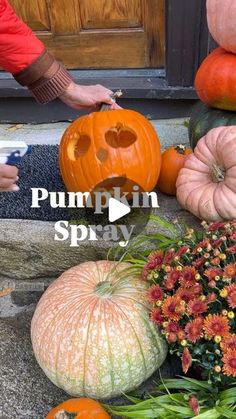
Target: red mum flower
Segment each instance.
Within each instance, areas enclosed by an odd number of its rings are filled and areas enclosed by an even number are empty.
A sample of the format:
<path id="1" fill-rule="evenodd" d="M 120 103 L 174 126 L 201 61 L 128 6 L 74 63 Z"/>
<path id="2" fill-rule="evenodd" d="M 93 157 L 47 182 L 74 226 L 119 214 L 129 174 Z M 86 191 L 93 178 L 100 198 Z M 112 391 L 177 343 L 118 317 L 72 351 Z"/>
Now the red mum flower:
<path id="1" fill-rule="evenodd" d="M 191 289 L 182 287 L 181 287 L 177 290 L 176 294 L 179 298 L 187 303 L 193 298 L 193 294 Z"/>
<path id="2" fill-rule="evenodd" d="M 189 314 L 194 316 L 198 316 L 201 314 L 205 313 L 208 309 L 208 305 L 206 301 L 198 300 L 200 299 L 196 299 L 191 301 L 188 303 L 188 312 Z"/>
<path id="3" fill-rule="evenodd" d="M 186 325 L 185 330 L 187 337 L 187 338 L 189 341 L 194 343 L 201 338 L 203 323 L 203 321 L 197 318 L 190 322 Z"/>
<path id="4" fill-rule="evenodd" d="M 198 243 L 196 247 L 192 250 L 192 254 L 196 254 L 198 251 L 198 249 L 206 249 L 210 243 L 209 240 L 210 239 L 204 239 L 204 240 Z"/>
<path id="5" fill-rule="evenodd" d="M 228 248 L 227 247 L 227 252 L 231 254 L 236 254 L 236 245 L 233 246 Z"/>
<path id="6" fill-rule="evenodd" d="M 211 223 L 209 226 L 208 231 L 210 232 L 219 230 L 224 228 L 225 227 L 225 223 L 223 222 L 213 222 L 215 223 Z"/>
<path id="7" fill-rule="evenodd" d="M 150 269 L 160 269 L 162 265 L 164 257 L 163 251 L 155 251 L 150 254 L 148 258 L 147 268 Z"/>
<path id="8" fill-rule="evenodd" d="M 170 264 L 173 260 L 175 255 L 175 251 L 172 249 L 170 249 L 165 255 L 163 260 L 163 264 Z"/>
<path id="9" fill-rule="evenodd" d="M 188 287 L 192 287 L 195 283 L 196 285 L 196 279 L 195 277 L 197 273 L 196 269 L 193 267 L 185 267 L 182 271 L 181 273 L 181 277 L 180 281 L 181 285 L 182 285 L 188 288 Z"/>
<path id="10" fill-rule="evenodd" d="M 202 258 L 199 258 L 194 261 L 193 261 L 192 265 L 198 269 L 198 268 L 202 267 L 205 263 L 206 261 L 204 257 L 200 257 Z"/>
<path id="11" fill-rule="evenodd" d="M 167 278 L 171 280 L 171 282 L 172 280 L 174 284 L 179 280 L 182 275 L 182 272 L 177 270 L 178 269 L 172 269 L 170 273 L 169 273 Z"/>
<path id="12" fill-rule="evenodd" d="M 236 263 L 234 263 L 226 265 L 224 269 L 224 273 L 225 277 L 230 278 L 232 278 L 236 276 Z"/>
<path id="13" fill-rule="evenodd" d="M 230 236 L 230 240 L 235 241 L 236 241 L 236 233 L 232 233 Z"/>
<path id="14" fill-rule="evenodd" d="M 209 339 L 216 337 L 214 336 L 226 337 L 229 333 L 229 326 L 228 319 L 222 315 L 210 314 L 205 318 L 204 323 L 204 330 L 206 334 Z"/>
<path id="15" fill-rule="evenodd" d="M 228 351 L 226 350 L 232 349 L 236 350 L 236 334 L 230 334 L 224 338 L 220 345 L 223 351 Z"/>
<path id="16" fill-rule="evenodd" d="M 162 312 L 165 318 L 169 320 L 177 321 L 179 320 L 181 316 L 180 311 L 180 298 L 177 296 L 173 296 L 171 297 L 167 297 L 163 303 L 162 308 Z"/>
<path id="17" fill-rule="evenodd" d="M 209 294 L 208 294 L 206 298 L 207 298 L 207 303 L 212 303 L 216 301 L 217 297 L 217 295 L 213 292 Z"/>
<path id="18" fill-rule="evenodd" d="M 143 280 L 146 280 L 148 276 L 150 271 L 149 270 L 148 268 L 147 270 L 147 266 L 145 266 L 142 272 L 141 276 Z"/>
<path id="19" fill-rule="evenodd" d="M 164 293 L 160 286 L 158 285 L 152 285 L 147 292 L 147 298 L 149 302 L 154 303 L 158 301 L 163 299 Z"/>
<path id="20" fill-rule="evenodd" d="M 236 308 L 236 284 L 231 284 L 233 285 L 230 285 L 225 288 L 227 292 L 228 293 L 227 298 L 228 303 L 231 308 Z"/>
<path id="21" fill-rule="evenodd" d="M 191 395 L 189 398 L 189 406 L 192 411 L 193 411 L 196 416 L 198 416 L 200 413 L 200 408 L 198 400 L 194 395 Z"/>
<path id="22" fill-rule="evenodd" d="M 151 320 L 158 325 L 162 325 L 162 324 L 164 320 L 164 316 L 163 318 L 162 312 L 160 308 L 156 308 L 151 311 Z"/>
<path id="23" fill-rule="evenodd" d="M 189 246 L 186 245 L 181 247 L 176 251 L 175 256 L 178 257 L 182 256 L 182 255 L 187 253 L 189 250 Z"/>
<path id="24" fill-rule="evenodd" d="M 190 353 L 188 348 L 185 347 L 182 355 L 182 368 L 184 373 L 187 374 L 188 371 L 192 363 L 192 357 Z"/>
<path id="25" fill-rule="evenodd" d="M 168 333 L 175 333 L 177 334 L 181 329 L 178 323 L 173 321 L 169 323 L 166 329 Z"/>
<path id="26" fill-rule="evenodd" d="M 224 354 L 222 360 L 224 364 L 223 369 L 224 374 L 228 376 L 236 377 L 236 349 L 228 349 Z"/>
<path id="27" fill-rule="evenodd" d="M 216 276 L 222 276 L 223 273 L 221 269 L 216 267 L 214 268 L 209 268 L 204 271 L 204 275 L 210 280 L 214 280 Z"/>

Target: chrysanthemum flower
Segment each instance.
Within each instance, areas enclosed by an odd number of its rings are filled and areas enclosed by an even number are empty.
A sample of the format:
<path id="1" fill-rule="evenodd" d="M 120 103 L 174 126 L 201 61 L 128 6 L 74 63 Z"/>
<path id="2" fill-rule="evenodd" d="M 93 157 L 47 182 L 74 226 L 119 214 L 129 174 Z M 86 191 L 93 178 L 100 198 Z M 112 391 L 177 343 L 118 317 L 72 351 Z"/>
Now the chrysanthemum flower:
<path id="1" fill-rule="evenodd" d="M 225 227 L 225 223 L 223 222 L 214 222 L 210 224 L 208 228 L 208 231 L 211 232 L 219 230 L 224 228 Z"/>
<path id="2" fill-rule="evenodd" d="M 227 247 L 227 252 L 231 254 L 236 254 L 236 245 L 232 246 L 228 248 Z"/>
<path id="3" fill-rule="evenodd" d="M 198 416 L 200 413 L 200 408 L 198 400 L 194 395 L 191 395 L 189 398 L 189 406 L 192 411 L 193 411 L 196 416 Z"/>
<path id="4" fill-rule="evenodd" d="M 178 257 L 179 257 L 185 254 L 189 251 L 189 246 L 185 245 L 181 247 L 176 251 L 175 256 Z"/>
<path id="5" fill-rule="evenodd" d="M 190 287 L 192 287 L 196 282 L 195 275 L 196 277 L 197 272 L 195 268 L 196 267 L 191 267 L 187 266 L 189 267 L 184 267 L 181 273 L 181 277 L 179 281 L 181 284 L 182 285 L 187 288 Z"/>
<path id="6" fill-rule="evenodd" d="M 167 278 L 174 282 L 174 284 L 179 280 L 182 275 L 182 272 L 174 268 L 174 269 L 171 270 L 171 273 L 170 271 Z"/>
<path id="7" fill-rule="evenodd" d="M 164 301 L 162 306 L 162 310 L 163 316 L 169 320 L 177 321 L 180 319 L 181 315 L 179 311 L 180 305 L 180 298 L 177 296 L 170 296 L 172 297 L 167 297 Z"/>
<path id="8" fill-rule="evenodd" d="M 230 334 L 224 338 L 221 343 L 221 347 L 223 351 L 226 351 L 230 349 L 235 349 L 236 351 L 236 334 Z"/>
<path id="9" fill-rule="evenodd" d="M 160 308 L 156 308 L 151 311 L 151 320 L 158 325 L 162 325 L 162 324 L 164 320 L 163 313 L 162 315 L 162 310 Z"/>
<path id="10" fill-rule="evenodd" d="M 223 373 L 228 376 L 236 377 L 236 349 L 230 349 L 225 352 L 224 352 L 222 360 L 224 364 L 223 367 Z"/>
<path id="11" fill-rule="evenodd" d="M 192 363 L 192 357 L 188 348 L 186 347 L 185 346 L 182 356 L 182 368 L 184 373 L 186 374 L 188 371 Z"/>
<path id="12" fill-rule="evenodd" d="M 225 288 L 227 292 L 227 299 L 228 303 L 231 308 L 236 308 L 236 284 L 231 284 Z"/>
<path id="13" fill-rule="evenodd" d="M 167 327 L 166 330 L 169 333 L 175 333 L 177 334 L 180 330 L 181 329 L 179 324 L 176 322 L 172 321 L 170 322 L 169 322 Z"/>
<path id="14" fill-rule="evenodd" d="M 203 324 L 203 320 L 197 318 L 187 324 L 185 328 L 185 330 L 187 338 L 189 341 L 194 343 L 201 338 Z"/>
<path id="15" fill-rule="evenodd" d="M 160 269 L 162 265 L 164 257 L 164 255 L 163 251 L 159 250 L 161 251 L 155 251 L 150 254 L 148 258 L 148 262 L 146 266 L 148 270 L 149 269 Z"/>
<path id="16" fill-rule="evenodd" d="M 226 265 L 224 269 L 224 276 L 228 278 L 232 278 L 236 276 L 236 263 L 233 263 Z"/>
<path id="17" fill-rule="evenodd" d="M 166 264 L 170 264 L 173 260 L 175 256 L 175 250 L 171 249 L 169 250 L 168 250 L 164 257 L 163 262 L 161 263 Z"/>
<path id="18" fill-rule="evenodd" d="M 204 275 L 210 280 L 214 280 L 216 276 L 222 276 L 223 274 L 222 270 L 219 268 L 215 267 L 213 268 L 209 268 L 204 271 Z"/>
<path id="19" fill-rule="evenodd" d="M 191 289 L 189 288 L 181 287 L 177 290 L 176 294 L 179 298 L 187 303 L 194 297 L 194 295 Z"/>
<path id="20" fill-rule="evenodd" d="M 205 319 L 203 328 L 208 338 L 214 338 L 215 336 L 226 337 L 229 333 L 229 326 L 228 319 L 225 317 L 221 315 L 215 314 L 209 314 Z"/>
<path id="21" fill-rule="evenodd" d="M 189 302 L 188 305 L 187 309 L 189 314 L 194 316 L 198 316 L 206 312 L 208 308 L 208 305 L 206 301 L 203 301 L 199 299 L 194 299 Z"/>
<path id="22" fill-rule="evenodd" d="M 215 302 L 217 298 L 217 297 L 216 293 L 213 292 L 211 293 L 206 296 L 206 300 L 208 304 L 211 303 Z"/>
<path id="23" fill-rule="evenodd" d="M 195 268 L 199 269 L 198 268 L 202 267 L 205 263 L 206 261 L 204 257 L 200 257 L 202 258 L 199 258 L 194 261 L 193 262 L 192 264 Z"/>
<path id="24" fill-rule="evenodd" d="M 154 303 L 162 299 L 164 295 L 164 293 L 162 289 L 159 285 L 152 285 L 147 292 L 147 298 L 149 302 Z"/>

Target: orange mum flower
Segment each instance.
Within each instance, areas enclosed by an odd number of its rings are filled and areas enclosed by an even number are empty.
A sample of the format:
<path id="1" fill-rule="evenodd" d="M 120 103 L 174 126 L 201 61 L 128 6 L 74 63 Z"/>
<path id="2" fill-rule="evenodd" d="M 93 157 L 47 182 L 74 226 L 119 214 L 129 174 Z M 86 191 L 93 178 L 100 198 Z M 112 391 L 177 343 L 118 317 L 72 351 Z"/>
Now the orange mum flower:
<path id="1" fill-rule="evenodd" d="M 223 340 L 220 345 L 223 351 L 226 351 L 230 349 L 235 349 L 236 351 L 236 334 L 231 334 L 227 336 L 223 339 Z"/>
<path id="2" fill-rule="evenodd" d="M 163 291 L 159 285 L 152 285 L 147 292 L 147 298 L 149 302 L 154 303 L 158 301 L 158 300 L 162 300 L 163 296 L 164 296 L 164 292 Z"/>
<path id="3" fill-rule="evenodd" d="M 227 299 L 228 303 L 231 308 L 236 308 L 236 284 L 233 284 L 228 286 L 224 289 L 226 289 L 228 294 Z"/>
<path id="4" fill-rule="evenodd" d="M 187 288 L 190 287 L 192 287 L 195 283 L 196 285 L 196 281 L 195 277 L 197 273 L 196 269 L 193 267 L 186 267 L 182 270 L 181 275 L 180 281 L 181 285 L 182 285 Z"/>
<path id="5" fill-rule="evenodd" d="M 173 297 L 167 297 L 163 303 L 162 308 L 162 312 L 164 316 L 165 317 L 169 320 L 178 321 L 180 318 L 181 317 L 180 312 L 180 298 L 176 296 L 171 296 Z"/>
<path id="6" fill-rule="evenodd" d="M 209 314 L 206 318 L 204 322 L 204 329 L 206 334 L 208 338 L 212 338 L 216 336 L 225 337 L 229 334 L 229 326 L 228 319 L 225 317 L 221 315 L 215 315 Z"/>
<path id="7" fill-rule="evenodd" d="M 224 269 L 224 273 L 225 277 L 230 278 L 232 278 L 236 276 L 236 263 L 234 263 L 226 265 Z"/>
<path id="8" fill-rule="evenodd" d="M 181 329 L 178 323 L 177 322 L 173 322 L 173 321 L 169 323 L 166 329 L 168 333 L 178 333 L 180 330 Z"/>
<path id="9" fill-rule="evenodd" d="M 216 276 L 222 276 L 222 270 L 219 268 L 209 268 L 205 270 L 204 275 L 210 280 L 214 280 Z"/>
<path id="10" fill-rule="evenodd" d="M 208 308 L 208 305 L 206 301 L 203 301 L 198 299 L 194 299 L 188 303 L 188 312 L 189 314 L 194 316 L 198 316 L 201 314 L 206 312 Z"/>
<path id="11" fill-rule="evenodd" d="M 224 374 L 228 376 L 231 376 L 236 377 L 236 349 L 230 349 L 224 353 L 222 360 L 224 364 L 223 369 Z"/>
<path id="12" fill-rule="evenodd" d="M 197 319 L 195 319 L 187 324 L 185 328 L 185 333 L 186 331 L 187 338 L 189 341 L 194 343 L 201 338 L 203 323 L 203 319 L 195 318 Z"/>
<path id="13" fill-rule="evenodd" d="M 182 359 L 182 368 L 184 373 L 186 374 L 188 371 L 192 363 L 192 357 L 188 348 L 185 347 L 183 352 Z"/>

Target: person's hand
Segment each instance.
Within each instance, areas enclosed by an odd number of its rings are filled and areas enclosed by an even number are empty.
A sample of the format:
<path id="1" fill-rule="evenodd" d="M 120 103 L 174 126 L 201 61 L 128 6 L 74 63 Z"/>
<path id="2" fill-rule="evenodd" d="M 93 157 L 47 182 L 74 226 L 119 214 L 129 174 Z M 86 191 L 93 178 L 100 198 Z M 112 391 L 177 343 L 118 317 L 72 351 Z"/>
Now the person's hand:
<path id="1" fill-rule="evenodd" d="M 101 85 L 94 85 L 88 86 L 78 85 L 72 82 L 67 89 L 59 98 L 66 104 L 71 107 L 75 109 L 94 110 L 98 108 L 103 102 L 111 106 L 111 109 L 120 109 L 120 106 L 116 104 L 115 100 L 111 96 L 113 92 Z"/>
<path id="2" fill-rule="evenodd" d="M 0 164 L 0 192 L 17 192 L 20 188 L 16 185 L 16 181 L 18 180 L 18 169 L 17 167 L 4 164 Z"/>

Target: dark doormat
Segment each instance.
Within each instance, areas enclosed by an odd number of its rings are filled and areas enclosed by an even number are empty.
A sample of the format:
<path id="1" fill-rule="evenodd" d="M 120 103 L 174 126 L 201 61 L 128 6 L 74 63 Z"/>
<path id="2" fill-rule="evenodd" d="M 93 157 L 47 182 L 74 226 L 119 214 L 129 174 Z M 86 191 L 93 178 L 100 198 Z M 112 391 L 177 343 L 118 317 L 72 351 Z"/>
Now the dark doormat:
<path id="1" fill-rule="evenodd" d="M 54 209 L 50 207 L 49 200 L 41 202 L 41 209 L 31 208 L 32 195 L 31 188 L 44 188 L 52 192 L 63 192 L 65 189 L 60 174 L 58 162 L 58 146 L 42 145 L 37 145 L 32 147 L 32 154 L 23 157 L 19 165 L 19 179 L 18 184 L 21 190 L 16 193 L 0 193 L 0 218 L 15 219 L 27 219 L 47 221 L 68 220 L 74 219 L 79 220 L 85 218 L 85 209 L 82 208 L 73 210 L 69 209 L 62 209 L 60 208 Z"/>

